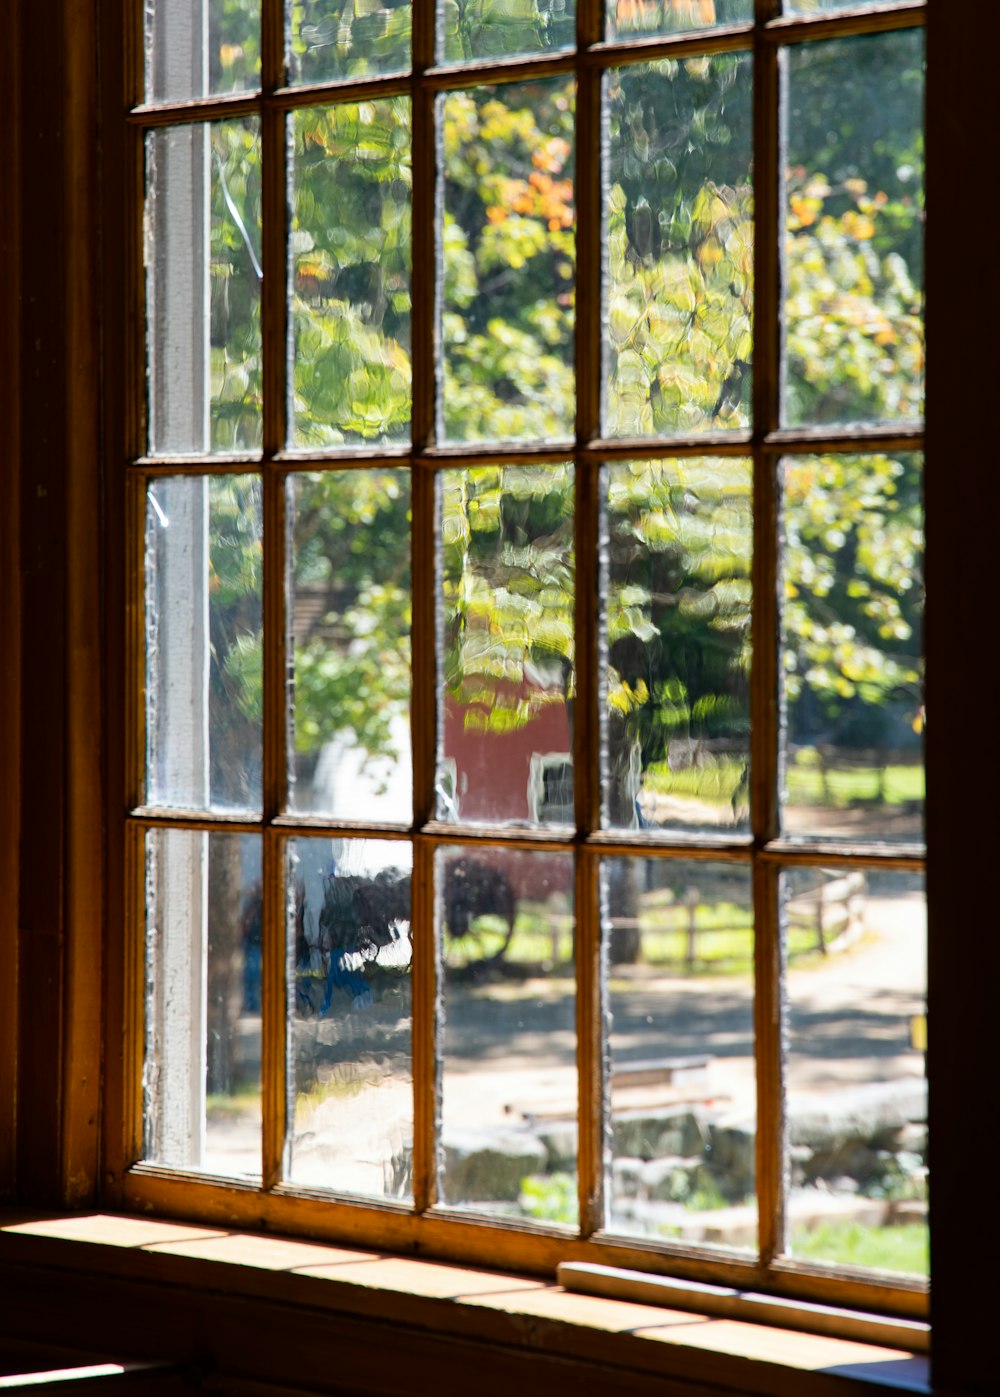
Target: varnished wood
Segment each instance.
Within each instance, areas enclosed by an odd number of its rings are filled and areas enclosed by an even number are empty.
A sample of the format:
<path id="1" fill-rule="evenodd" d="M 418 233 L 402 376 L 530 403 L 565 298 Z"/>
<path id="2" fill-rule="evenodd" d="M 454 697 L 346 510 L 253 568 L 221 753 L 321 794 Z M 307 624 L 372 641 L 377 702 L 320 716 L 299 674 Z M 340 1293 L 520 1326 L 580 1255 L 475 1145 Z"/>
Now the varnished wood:
<path id="1" fill-rule="evenodd" d="M 164 125 L 256 114 L 262 119 L 264 159 L 264 441 L 262 454 L 146 459 L 144 430 L 131 432 L 132 531 L 140 529 L 141 482 L 162 475 L 261 472 L 265 482 L 265 806 L 259 818 L 141 807 L 142 788 L 130 786 L 130 837 L 136 850 L 147 827 L 262 833 L 265 845 L 264 1188 L 143 1167 L 126 1175 L 123 1194 L 133 1206 L 278 1226 L 463 1260 L 488 1251 L 506 1265 L 550 1269 L 560 1257 L 597 1258 L 704 1279 L 721 1277 L 794 1296 L 874 1304 L 897 1313 L 919 1314 L 926 1303 L 923 1286 L 836 1275 L 781 1259 L 783 1181 L 778 880 L 782 867 L 804 862 L 920 869 L 921 849 L 777 838 L 777 460 L 785 452 L 920 449 L 921 431 L 907 424 L 869 429 L 780 429 L 778 413 L 780 270 L 777 45 L 807 37 L 873 32 L 923 23 L 915 6 L 787 19 L 770 0 L 758 5 L 755 24 L 669 36 L 603 42 L 601 8 L 594 0 L 579 3 L 577 50 L 456 65 L 436 62 L 433 7 L 415 9 L 413 73 L 306 87 L 281 86 L 282 7 L 272 0 L 264 5 L 261 92 L 134 106 L 124 122 L 136 152 L 131 199 L 134 237 L 143 133 Z M 758 1155 L 761 1261 L 669 1243 L 644 1245 L 602 1233 L 603 1124 L 601 939 L 598 861 L 611 854 L 738 863 L 753 870 L 757 933 Z M 756 294 L 754 423 L 752 432 L 712 433 L 675 441 L 601 438 L 602 243 L 600 82 L 609 67 L 672 56 L 745 50 L 755 51 Z M 598 756 L 600 727 L 598 551 L 602 465 L 607 461 L 752 455 L 755 511 L 752 832 L 711 836 L 601 830 Z M 475 1218 L 436 1206 L 438 1080 L 435 1041 L 438 963 L 434 940 L 434 858 L 443 845 L 572 852 L 575 859 L 578 1066 L 581 1122 L 579 1154 L 581 1237 L 559 1236 L 537 1225 Z M 571 461 L 575 469 L 576 630 L 574 743 L 576 830 L 452 826 L 434 818 L 437 733 L 437 472 L 454 466 Z M 576 136 L 576 415 L 574 440 L 527 445 L 439 443 L 441 414 L 438 327 L 440 94 L 477 85 L 575 74 L 578 82 Z M 299 830 L 315 835 L 404 839 L 414 844 L 413 917 L 414 1206 L 370 1205 L 281 1184 L 285 1120 L 285 841 Z M 411 825 L 337 821 L 286 811 L 284 520 L 286 479 L 301 470 L 368 469 L 408 463 L 412 476 L 413 686 L 411 711 L 414 805 Z M 413 103 L 412 447 L 353 447 L 321 452 L 288 449 L 284 417 L 287 386 L 284 129 L 290 113 L 310 105 L 406 93 Z M 137 1082 L 142 1052 L 135 1027 L 125 1060 Z M 142 350 L 134 395 L 136 422 L 142 421 Z M 134 702 L 135 754 L 141 751 L 141 710 Z M 137 532 L 133 532 L 132 572 L 142 573 Z M 133 975 L 141 971 L 139 931 L 133 936 Z M 141 306 L 142 278 L 137 267 L 131 299 Z M 141 646 L 141 623 L 133 619 L 132 640 Z M 139 658 L 127 670 L 142 684 Z M 133 610 L 141 603 L 141 584 L 135 580 Z"/>
<path id="2" fill-rule="evenodd" d="M 17 529 L 0 528 L 0 885 L 8 891 L 0 904 L 0 1197 L 13 1195 L 15 1180 L 18 993 L 17 974 L 21 755 L 20 672 L 21 650 L 21 546 Z M 0 419 L 5 425 L 0 457 L 0 521 L 20 519 L 20 470 L 21 399 L 20 360 L 21 308 L 19 296 L 21 281 L 20 211 L 18 195 L 21 182 L 20 80 L 19 7 L 0 6 L 0 165 L 6 176 L 0 183 L 0 303 L 5 309 L 0 321 Z"/>

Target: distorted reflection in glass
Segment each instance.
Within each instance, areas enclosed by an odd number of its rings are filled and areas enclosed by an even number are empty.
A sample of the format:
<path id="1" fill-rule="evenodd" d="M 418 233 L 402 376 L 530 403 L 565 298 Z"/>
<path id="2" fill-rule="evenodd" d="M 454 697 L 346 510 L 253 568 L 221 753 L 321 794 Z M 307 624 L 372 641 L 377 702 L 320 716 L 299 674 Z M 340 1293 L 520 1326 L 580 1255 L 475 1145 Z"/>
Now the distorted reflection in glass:
<path id="1" fill-rule="evenodd" d="M 754 934 L 750 870 L 745 865 L 669 859 L 609 858 L 602 860 L 602 958 L 607 978 L 610 1153 L 605 1188 L 607 1227 L 620 1235 L 734 1249 L 754 1248 L 757 1241 L 757 1204 L 755 1194 L 756 1102 L 753 1013 L 754 993 Z"/>
<path id="2" fill-rule="evenodd" d="M 601 767 L 604 823 L 614 829 L 747 829 L 749 818 L 749 700 L 752 514 L 752 463 L 739 458 L 686 458 L 674 460 L 616 463 L 605 470 L 602 563 L 604 685 Z"/>
<path id="3" fill-rule="evenodd" d="M 782 589 L 783 765 L 782 826 L 791 836 L 915 842 L 923 838 L 924 782 L 923 751 L 924 710 L 921 641 L 923 606 L 922 458 L 918 453 L 799 456 L 782 461 L 783 506 Z"/>
<path id="4" fill-rule="evenodd" d="M 412 1032 L 411 847 L 407 842 L 299 837 L 289 842 L 287 859 L 289 1000 L 291 1070 L 288 1103 L 287 1177 L 292 1183 L 374 1198 L 404 1199 L 411 1197 L 413 1134 Z"/>
<path id="5" fill-rule="evenodd" d="M 293 475 L 288 492 L 293 548 L 289 581 L 288 621 L 293 663 L 289 803 L 295 812 L 322 812 L 335 818 L 409 823 L 412 816 L 412 781 L 410 757 L 411 626 L 410 553 L 410 476 L 406 470 L 356 470 Z"/>
<path id="6" fill-rule="evenodd" d="M 442 472 L 440 477 L 439 724 L 437 811 L 439 819 L 481 823 L 567 824 L 573 822 L 572 719 L 574 636 L 574 491 L 572 466 L 485 466 Z"/>
<path id="7" fill-rule="evenodd" d="M 150 830 L 145 835 L 146 910 L 144 1104 L 144 1160 L 175 1169 L 204 1171 L 221 1176 L 261 1175 L 262 858 L 260 837 L 166 828 Z"/>
<path id="8" fill-rule="evenodd" d="M 291 445 L 330 448 L 360 442 L 404 442 L 409 439 L 412 400 L 410 351 L 411 191 L 411 135 L 409 98 L 394 98 L 304 108 L 289 118 L 292 149 L 290 334 L 293 383 L 290 397 Z"/>
<path id="9" fill-rule="evenodd" d="M 739 52 L 659 61 L 610 70 L 604 83 L 608 149 L 605 199 L 607 238 L 604 345 L 605 435 L 615 437 L 679 436 L 697 432 L 746 429 L 750 423 L 753 346 L 753 193 L 751 169 L 752 62 L 749 54 Z"/>
<path id="10" fill-rule="evenodd" d="M 530 1218 L 553 1225 L 574 1226 L 577 1218 L 577 1091 L 574 956 L 573 861 L 568 854 L 489 848 L 453 848 L 440 850 L 436 862 L 441 1074 L 438 1193 L 442 1203 L 491 1216 Z"/>
<path id="11" fill-rule="evenodd" d="M 782 875 L 782 901 L 789 1024 L 787 1059 L 788 1164 L 791 1186 L 788 1202 L 788 1250 L 796 1256 L 851 1268 L 927 1275 L 928 1268 L 927 1085 L 925 1075 L 927 1040 L 926 912 L 922 874 L 844 867 L 835 870 L 801 867 Z"/>
<path id="12" fill-rule="evenodd" d="M 438 236 L 440 257 L 443 432 L 449 441 L 525 441 L 533 444 L 572 437 L 574 427 L 575 145 L 575 83 L 561 78 L 454 92 L 441 99 L 444 204 Z"/>

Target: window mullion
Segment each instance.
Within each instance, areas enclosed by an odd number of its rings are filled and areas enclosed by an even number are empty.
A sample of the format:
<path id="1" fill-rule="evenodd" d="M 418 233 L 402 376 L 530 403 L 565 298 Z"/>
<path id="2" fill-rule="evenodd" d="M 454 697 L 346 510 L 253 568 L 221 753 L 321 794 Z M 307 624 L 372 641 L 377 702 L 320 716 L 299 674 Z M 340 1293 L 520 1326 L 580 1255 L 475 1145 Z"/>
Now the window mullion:
<path id="1" fill-rule="evenodd" d="M 436 371 L 438 288 L 437 224 L 441 195 L 439 191 L 437 112 L 433 93 L 423 76 L 435 63 L 436 5 L 414 4 L 411 101 L 412 176 L 411 238 L 412 490 L 411 738 L 414 824 L 418 829 L 433 818 L 436 753 L 436 484 L 433 470 L 419 461 L 420 454 L 435 443 L 438 416 Z M 433 840 L 417 839 L 413 853 L 411 932 L 413 947 L 412 997 L 413 1111 L 413 1199 L 419 1213 L 436 1202 L 437 1062 L 436 1025 L 437 979 Z"/>
<path id="2" fill-rule="evenodd" d="M 282 0 L 264 0 L 261 18 L 262 255 L 261 320 L 263 402 L 262 407 L 264 474 L 263 665 L 263 813 L 264 819 L 262 937 L 263 972 L 261 1005 L 262 1175 L 265 1189 L 280 1182 L 286 1127 L 287 1040 L 286 939 L 283 842 L 268 823 L 284 808 L 287 786 L 287 696 L 285 642 L 286 525 L 284 475 L 268 468 L 268 463 L 283 447 L 286 437 L 287 369 L 287 146 L 285 113 L 268 102 L 268 95 L 282 84 L 284 75 L 284 8 Z"/>
<path id="3" fill-rule="evenodd" d="M 576 588 L 575 595 L 575 693 L 573 731 L 575 823 L 584 837 L 600 825 L 599 733 L 598 578 L 600 463 L 584 457 L 584 448 L 600 434 L 601 393 L 602 273 L 601 68 L 580 64 L 577 73 L 575 190 L 576 212 L 575 341 L 576 404 L 575 513 Z M 578 847 L 575 876 L 576 955 L 576 1008 L 578 1079 L 578 1191 L 581 1232 L 585 1236 L 603 1226 L 604 1097 L 600 965 L 599 866 L 597 858 Z M 604 9 L 599 0 L 578 0 L 577 39 L 579 50 L 601 41 Z"/>
<path id="4" fill-rule="evenodd" d="M 751 720 L 751 820 L 757 847 L 776 836 L 778 829 L 778 518 L 775 456 L 762 448 L 766 436 L 778 427 L 781 341 L 779 72 L 777 47 L 765 41 L 762 25 L 776 14 L 776 0 L 757 0 L 754 81 L 754 157 L 755 253 L 753 426 L 754 430 L 753 515 L 754 519 Z M 757 1096 L 756 1164 L 759 1245 L 762 1262 L 768 1266 L 782 1247 L 784 1232 L 784 1140 L 781 973 L 781 946 L 777 868 L 758 862 L 754 869 L 755 984 L 754 1013 Z"/>

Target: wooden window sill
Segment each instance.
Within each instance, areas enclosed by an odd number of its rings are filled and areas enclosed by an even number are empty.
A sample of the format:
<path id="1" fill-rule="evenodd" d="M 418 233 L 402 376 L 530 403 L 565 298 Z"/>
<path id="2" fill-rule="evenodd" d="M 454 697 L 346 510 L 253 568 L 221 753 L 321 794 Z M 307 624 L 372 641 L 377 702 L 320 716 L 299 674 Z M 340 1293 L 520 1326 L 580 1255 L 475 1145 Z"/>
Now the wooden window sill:
<path id="1" fill-rule="evenodd" d="M 928 1357 L 901 1349 L 781 1329 L 762 1324 L 568 1292 L 556 1284 L 529 1277 L 301 1241 L 134 1216 L 25 1214 L 0 1214 L 0 1288 L 12 1295 L 31 1293 L 30 1276 L 58 1272 L 64 1284 L 81 1290 L 104 1283 L 144 1282 L 203 1299 L 207 1311 L 219 1296 L 305 1309 L 391 1325 L 394 1347 L 403 1331 L 429 1333 L 464 1343 L 564 1359 L 632 1374 L 627 1391 L 645 1379 L 673 1379 L 677 1390 L 703 1391 L 703 1385 L 743 1393 L 817 1397 L 878 1392 L 930 1393 Z M 280 1380 L 295 1383 L 295 1356 L 285 1352 Z M 245 1335 L 246 1362 L 253 1364 L 254 1334 Z"/>

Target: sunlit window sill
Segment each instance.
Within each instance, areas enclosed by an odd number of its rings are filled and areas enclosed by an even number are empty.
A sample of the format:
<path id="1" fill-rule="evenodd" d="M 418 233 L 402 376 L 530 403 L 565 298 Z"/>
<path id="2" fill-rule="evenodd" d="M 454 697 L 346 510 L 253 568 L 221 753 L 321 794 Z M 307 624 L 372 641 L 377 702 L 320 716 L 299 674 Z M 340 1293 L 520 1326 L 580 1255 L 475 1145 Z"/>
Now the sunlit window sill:
<path id="1" fill-rule="evenodd" d="M 428 1332 L 464 1343 L 613 1367 L 631 1374 L 628 1391 L 645 1378 L 702 1386 L 751 1394 L 841 1394 L 881 1392 L 929 1393 L 928 1358 L 904 1350 L 781 1329 L 766 1325 L 572 1293 L 544 1280 L 326 1245 L 133 1216 L 25 1214 L 0 1215 L 0 1286 L 16 1296 L 18 1276 L 55 1272 L 82 1289 L 89 1282 L 147 1282 L 180 1293 L 234 1297 L 383 1323 L 397 1331 Z M 294 1383 L 295 1355 L 285 1354 L 282 1380 Z M 6 1307 L 6 1323 L 16 1322 L 16 1307 Z M 255 1340 L 249 1335 L 248 1362 Z"/>

